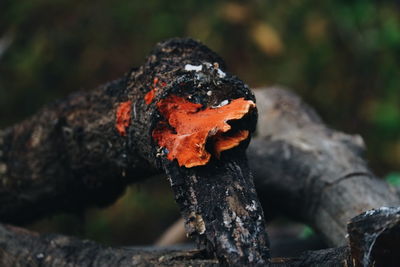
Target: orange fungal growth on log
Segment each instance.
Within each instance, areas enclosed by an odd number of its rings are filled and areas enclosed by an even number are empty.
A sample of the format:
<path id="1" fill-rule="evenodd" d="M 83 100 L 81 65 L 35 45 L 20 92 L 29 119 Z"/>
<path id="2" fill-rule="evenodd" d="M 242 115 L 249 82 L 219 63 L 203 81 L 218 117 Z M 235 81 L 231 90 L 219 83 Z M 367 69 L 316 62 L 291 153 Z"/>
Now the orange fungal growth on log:
<path id="1" fill-rule="evenodd" d="M 160 123 L 155 129 L 152 134 L 159 146 L 164 147 L 168 150 L 167 158 L 170 160 L 177 159 L 179 165 L 184 166 L 188 168 L 207 164 L 212 155 L 206 149 L 206 143 L 209 138 L 213 145 L 217 158 L 221 152 L 234 147 L 247 138 L 250 133 L 246 130 L 242 130 L 228 136 L 221 135 L 231 130 L 231 126 L 227 122 L 231 120 L 236 120 L 240 119 L 248 113 L 250 109 L 255 107 L 255 102 L 241 98 L 232 100 L 229 104 L 215 108 L 211 107 L 202 110 L 202 105 L 190 102 L 184 98 L 173 95 L 157 103 L 158 110 L 166 119 L 168 123 Z M 215 137 L 214 141 L 211 137 Z"/>
<path id="2" fill-rule="evenodd" d="M 118 132 L 121 136 L 126 136 L 126 128 L 129 126 L 130 122 L 131 107 L 132 101 L 127 101 L 119 104 L 119 105 L 116 112 L 116 128 Z"/>
<path id="3" fill-rule="evenodd" d="M 153 101 L 155 94 L 157 88 L 155 88 L 153 89 L 146 94 L 144 98 L 146 104 L 148 105 Z"/>
<path id="4" fill-rule="evenodd" d="M 241 130 L 230 136 L 225 136 L 221 135 L 215 136 L 214 141 L 214 152 L 216 157 L 219 158 L 222 151 L 228 150 L 239 145 L 240 142 L 247 139 L 249 136 L 249 131 L 247 130 Z"/>
<path id="5" fill-rule="evenodd" d="M 153 80 L 153 89 L 148 92 L 145 96 L 144 98 L 145 102 L 147 105 L 151 104 L 155 96 L 155 95 L 157 88 L 158 87 L 156 87 L 159 81 L 158 77 L 155 77 Z"/>

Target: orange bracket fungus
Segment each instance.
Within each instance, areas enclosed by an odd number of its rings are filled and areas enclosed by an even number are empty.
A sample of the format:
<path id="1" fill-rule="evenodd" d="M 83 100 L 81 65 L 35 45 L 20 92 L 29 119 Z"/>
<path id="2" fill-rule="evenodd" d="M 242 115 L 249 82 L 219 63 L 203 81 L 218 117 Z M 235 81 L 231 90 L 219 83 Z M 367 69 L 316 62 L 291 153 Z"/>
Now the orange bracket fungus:
<path id="1" fill-rule="evenodd" d="M 157 142 L 159 146 L 164 147 L 168 150 L 167 158 L 170 160 L 177 159 L 179 165 L 189 168 L 196 166 L 204 165 L 210 160 L 211 155 L 206 149 L 206 144 L 209 139 L 214 151 L 211 151 L 218 159 L 221 152 L 232 148 L 238 145 L 242 141 L 248 138 L 250 132 L 246 130 L 240 130 L 231 134 L 231 126 L 227 122 L 231 120 L 237 120 L 243 118 L 255 104 L 253 101 L 242 98 L 235 99 L 225 105 L 216 107 L 209 107 L 203 110 L 201 104 L 192 103 L 184 98 L 173 95 L 164 99 L 157 103 L 158 109 L 168 122 L 160 122 L 153 132 L 153 137 Z"/>
<path id="2" fill-rule="evenodd" d="M 120 103 L 117 109 L 116 116 L 116 128 L 118 132 L 121 136 L 126 136 L 126 130 L 130 123 L 130 119 L 131 107 L 132 101 L 128 101 Z"/>
<path id="3" fill-rule="evenodd" d="M 219 158 L 222 151 L 228 150 L 234 147 L 238 146 L 241 141 L 246 140 L 249 136 L 249 131 L 247 130 L 241 130 L 229 136 L 220 135 L 216 135 L 214 139 L 214 153 L 217 158 Z"/>

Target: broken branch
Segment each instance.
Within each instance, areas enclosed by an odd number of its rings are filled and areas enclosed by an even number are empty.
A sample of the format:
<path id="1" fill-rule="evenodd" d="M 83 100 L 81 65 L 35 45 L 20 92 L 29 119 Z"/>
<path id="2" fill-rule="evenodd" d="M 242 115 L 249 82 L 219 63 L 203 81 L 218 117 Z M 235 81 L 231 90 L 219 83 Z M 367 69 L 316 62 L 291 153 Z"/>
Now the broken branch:
<path id="1" fill-rule="evenodd" d="M 256 118 L 255 99 L 248 87 L 236 77 L 222 71 L 224 64 L 218 56 L 206 47 L 190 39 L 173 39 L 166 42 L 158 44 L 143 66 L 131 72 L 123 79 L 99 88 L 91 92 L 77 94 L 46 108 L 28 120 L 2 132 L 0 138 L 1 159 L 0 212 L 3 222 L 22 223 L 57 210 L 77 210 L 85 204 L 113 201 L 127 183 L 136 181 L 151 174 L 156 169 L 162 169 L 168 177 L 190 234 L 211 253 L 215 253 L 222 263 L 237 264 L 254 264 L 267 262 L 269 258 L 267 237 L 265 231 L 263 211 L 257 197 L 244 152 L 249 142 L 249 135 L 255 128 Z M 106 190 L 113 194 L 105 195 Z"/>
<path id="2" fill-rule="evenodd" d="M 0 265 L 5 266 L 23 265 L 36 266 L 113 266 L 118 267 L 141 266 L 220 266 L 217 260 L 198 250 L 173 250 L 166 248 L 160 249 L 116 248 L 103 246 L 90 241 L 82 241 L 70 237 L 58 235 L 41 235 L 16 227 L 0 225 Z M 322 266 L 341 266 L 345 267 L 372 266 L 383 266 L 387 267 L 396 266 L 400 259 L 398 251 L 400 243 L 400 208 L 384 208 L 376 210 L 368 211 L 352 219 L 348 226 L 349 230 L 350 245 L 336 248 L 314 251 L 306 251 L 296 258 L 273 258 L 268 266 L 281 267 Z"/>

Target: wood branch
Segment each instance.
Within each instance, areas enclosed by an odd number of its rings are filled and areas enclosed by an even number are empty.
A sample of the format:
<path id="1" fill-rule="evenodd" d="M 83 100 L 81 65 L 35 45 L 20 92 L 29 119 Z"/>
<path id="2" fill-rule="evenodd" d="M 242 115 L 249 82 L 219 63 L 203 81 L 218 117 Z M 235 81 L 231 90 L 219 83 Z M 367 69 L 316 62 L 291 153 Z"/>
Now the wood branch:
<path id="1" fill-rule="evenodd" d="M 136 181 L 161 169 L 166 173 L 186 223 L 187 232 L 196 238 L 198 244 L 217 256 L 222 263 L 235 264 L 263 264 L 269 259 L 268 240 L 265 230 L 263 211 L 257 197 L 253 182 L 253 178 L 247 165 L 245 150 L 250 140 L 249 135 L 254 130 L 257 116 L 254 101 L 254 96 L 246 85 L 236 77 L 224 72 L 224 63 L 217 55 L 204 46 L 190 39 L 173 39 L 157 45 L 143 66 L 130 72 L 125 78 L 86 93 L 80 93 L 52 105 L 20 124 L 1 132 L 0 139 L 1 156 L 0 161 L 0 217 L 3 222 L 23 223 L 55 211 L 75 210 L 93 203 L 113 201 L 127 183 Z"/>
<path id="2" fill-rule="evenodd" d="M 214 137 L 204 142 L 196 162 L 191 154 L 172 162 L 170 157 L 178 155 L 168 146 L 178 132 L 177 115 L 171 120 L 172 111 L 167 107 L 188 107 L 197 110 L 184 113 L 206 113 L 242 98 L 245 104 L 255 98 L 240 80 L 221 70 L 225 68 L 219 57 L 205 47 L 193 41 L 172 40 L 157 46 L 143 66 L 130 72 L 126 77 L 89 92 L 72 95 L 67 99 L 49 106 L 28 120 L 0 132 L 0 216 L 2 221 L 20 224 L 60 210 L 77 211 L 93 204 L 106 204 L 114 201 L 128 183 L 134 182 L 162 170 L 167 174 L 190 233 L 211 252 L 216 252 L 221 262 L 231 263 L 264 262 L 268 259 L 268 242 L 264 229 L 263 217 L 246 160 L 243 154 L 249 140 L 246 135 L 254 129 L 256 113 L 248 107 L 230 124 L 233 134 L 226 136 L 222 130 L 212 131 Z M 369 171 L 360 155 L 363 149 L 361 138 L 347 135 L 327 128 L 313 111 L 292 94 L 279 90 L 270 90 L 258 96 L 261 113 L 260 135 L 264 137 L 254 141 L 250 148 L 250 162 L 257 173 L 257 182 L 264 206 L 268 212 L 275 210 L 310 223 L 332 244 L 344 244 L 346 221 L 363 210 L 383 206 L 399 205 L 398 197 Z M 238 144 L 235 148 L 219 153 L 226 148 Z M 203 148 L 214 155 L 203 153 Z"/>
<path id="3" fill-rule="evenodd" d="M 345 244 L 346 225 L 349 219 L 366 210 L 383 206 L 399 205 L 400 193 L 400 187 L 392 188 L 383 181 L 375 177 L 362 157 L 364 146 L 361 137 L 348 135 L 328 128 L 313 109 L 303 102 L 299 97 L 287 90 L 279 88 L 266 88 L 255 90 L 259 112 L 258 137 L 253 138 L 248 149 L 249 162 L 251 167 L 255 172 L 256 184 L 260 199 L 268 218 L 271 219 L 277 214 L 288 216 L 300 221 L 311 224 L 325 239 L 328 244 L 336 246 Z M 183 227 L 179 232 L 184 233 Z"/>
<path id="4" fill-rule="evenodd" d="M 42 235 L 21 228 L 4 225 L 0 225 L 0 266 L 55 266 L 59 267 L 82 266 L 111 266 L 115 267 L 142 266 L 218 266 L 218 259 L 209 259 L 205 257 L 205 253 L 200 251 L 194 251 L 163 249 L 123 248 L 116 248 L 104 246 L 88 240 L 81 240 L 71 237 L 50 234 Z"/>
<path id="5" fill-rule="evenodd" d="M 42 235 L 20 228 L 9 226 L 0 225 L 0 266 L 40 266 L 44 267 L 51 266 L 63 267 L 78 266 L 109 266 L 118 267 L 141 266 L 201 266 L 205 267 L 220 266 L 218 259 L 209 256 L 205 251 L 199 250 L 181 250 L 164 248 L 158 249 L 153 247 L 145 249 L 143 248 L 116 248 L 104 246 L 91 241 L 85 240 L 82 241 L 75 238 L 59 235 L 50 234 Z M 298 258 L 289 259 L 277 258 L 273 259 L 269 266 L 283 267 L 306 266 L 321 266 L 321 264 L 328 264 L 326 266 L 345 266 L 341 264 L 348 259 L 349 254 L 346 246 L 341 248 L 324 250 L 304 253 Z M 353 266 L 349 263 L 348 267 Z"/>
<path id="6" fill-rule="evenodd" d="M 324 237 L 328 244 L 336 246 L 345 244 L 346 224 L 353 217 L 363 211 L 384 206 L 398 206 L 400 202 L 398 196 L 384 181 L 377 178 L 368 167 L 361 155 L 364 149 L 364 145 L 361 137 L 357 135 L 348 135 L 328 128 L 314 111 L 297 96 L 286 90 L 274 88 L 256 91 L 257 104 L 259 112 L 259 121 L 257 130 L 259 138 L 254 138 L 248 150 L 249 164 L 255 175 L 255 181 L 261 202 L 267 212 L 277 212 L 310 224 Z"/>
<path id="7" fill-rule="evenodd" d="M 74 238 L 58 235 L 41 235 L 16 227 L 0 225 L 0 265 L 5 266 L 75 266 L 113 266 L 117 267 L 144 266 L 219 266 L 218 260 L 209 256 L 202 251 L 196 250 L 191 251 L 164 249 L 115 248 L 103 246 L 90 241 L 81 241 Z M 284 267 L 307 266 L 341 266 L 345 267 L 358 266 L 383 266 L 387 267 L 396 266 L 400 260 L 399 246 L 400 242 L 400 208 L 383 208 L 376 210 L 368 211 L 352 219 L 348 226 L 349 230 L 350 246 L 338 247 L 338 248 L 304 252 L 297 258 L 273 258 L 268 266 Z"/>
<path id="8" fill-rule="evenodd" d="M 348 225 L 349 238 L 351 250 L 351 255 L 354 260 L 356 266 L 370 267 L 375 266 L 398 266 L 400 262 L 400 207 L 394 208 L 383 207 L 379 209 L 368 211 L 352 219 Z"/>
<path id="9" fill-rule="evenodd" d="M 235 264 L 248 264 L 263 263 L 269 258 L 268 241 L 265 230 L 263 213 L 254 188 L 253 179 L 248 167 L 245 152 L 249 140 L 248 138 L 238 146 L 223 153 L 218 160 L 219 155 L 210 157 L 210 153 L 218 148 L 217 140 L 205 139 L 213 136 L 222 138 L 224 132 L 233 134 L 243 131 L 251 132 L 255 129 L 256 111 L 250 109 L 254 96 L 246 85 L 235 77 L 222 71 L 224 64 L 221 59 L 208 49 L 192 41 L 184 43 L 173 41 L 162 44 L 157 48 L 142 69 L 129 75 L 128 87 L 133 92 L 131 101 L 136 104 L 137 115 L 132 117 L 132 124 L 136 126 L 129 128 L 129 132 L 139 145 L 139 153 L 154 165 L 161 166 L 167 175 L 186 223 L 186 232 L 196 238 L 198 244 L 217 256 L 222 263 Z M 151 82 L 155 91 L 154 100 L 143 102 L 144 93 L 148 96 L 153 91 L 141 93 L 142 85 Z M 244 105 L 226 114 L 220 126 L 217 116 L 221 116 L 241 98 Z M 169 127 L 174 127 L 174 132 L 159 123 L 162 117 L 166 118 Z M 192 148 L 191 137 L 198 138 Z M 148 142 L 154 138 L 161 147 L 161 151 L 154 141 Z M 230 125 L 226 124 L 226 120 L 236 120 Z M 175 157 L 178 161 L 170 161 Z M 154 156 L 159 155 L 160 161 Z"/>
<path id="10" fill-rule="evenodd" d="M 125 97 L 125 81 L 121 79 L 89 92 L 79 92 L 62 101 L 53 104 L 43 109 L 32 117 L 12 127 L 0 132 L 0 204 L 0 217 L 2 222 L 18 224 L 28 223 L 35 219 L 56 211 L 69 211 L 78 212 L 83 208 L 93 204 L 102 205 L 114 202 L 129 182 L 137 181 L 152 174 L 155 170 L 135 152 L 135 143 L 129 139 L 118 134 L 115 127 L 116 107 Z"/>
<path id="11" fill-rule="evenodd" d="M 259 135 L 268 137 L 254 140 L 249 148 L 252 167 L 256 170 L 257 184 L 263 205 L 269 213 L 274 210 L 312 224 L 325 238 L 332 245 L 344 244 L 345 226 L 349 218 L 364 210 L 381 206 L 398 205 L 398 200 L 384 182 L 373 177 L 368 177 L 370 173 L 360 155 L 363 149 L 359 137 L 350 136 L 327 128 L 313 110 L 303 103 L 298 97 L 284 90 L 271 89 L 257 93 L 260 115 Z M 11 167 L 4 165 L 5 152 L 1 152 L 3 161 L 0 165 L 0 172 L 3 173 L 1 191 L 2 203 L 11 203 L 1 206 L 2 221 L 20 222 L 33 216 L 40 216 L 49 212 L 49 203 L 54 210 L 64 208 L 75 210 L 105 199 L 112 201 L 128 182 L 136 180 L 137 174 L 151 173 L 158 171 L 151 168 L 140 168 L 147 165 L 145 160 L 121 160 L 127 157 L 134 158 L 135 153 L 125 154 L 115 160 L 115 166 L 120 166 L 115 174 L 102 175 L 106 172 L 98 172 L 95 180 L 91 183 L 84 183 L 85 179 L 72 179 L 71 171 L 64 171 L 68 167 L 64 165 L 56 176 L 36 175 L 35 181 L 21 178 L 19 192 L 24 188 L 24 194 L 14 194 L 16 186 L 10 186 L 12 181 L 18 181 L 5 177 L 3 172 Z M 124 82 L 118 81 L 98 89 L 101 93 L 93 94 L 91 98 L 84 94 L 77 94 L 69 99 L 82 99 L 74 105 L 86 110 L 85 105 L 91 106 L 91 101 L 107 96 L 104 92 L 122 90 Z M 99 153 L 92 153 L 86 148 L 85 158 L 71 159 L 83 172 L 84 168 L 95 170 L 100 167 Z M 45 138 L 45 134 L 32 134 L 43 130 L 35 130 L 35 124 L 29 120 L 23 123 L 32 126 L 17 126 L 13 128 L 26 128 L 28 133 L 33 135 L 35 142 L 42 141 L 46 146 L 55 142 Z M 36 158 L 47 159 L 41 154 L 43 150 L 32 149 L 27 152 L 21 153 L 18 164 L 29 164 L 31 158 L 36 160 L 35 167 L 39 164 Z M 14 155 L 18 155 L 10 144 L 4 141 L 5 132 L 13 131 L 9 129 L 2 133 L 2 151 L 7 150 L 12 151 Z M 343 175 L 343 162 L 358 163 L 353 167 L 349 166 L 348 175 Z M 57 154 L 63 154 L 51 150 L 51 146 L 47 153 L 52 152 L 51 162 L 56 165 L 58 161 Z M 115 121 L 113 116 L 105 116 L 100 120 L 110 119 L 108 126 L 113 128 Z M 349 170 L 360 168 L 368 171 L 368 175 Z M 42 168 L 28 168 L 24 169 L 31 169 L 33 174 Z M 323 146 L 323 140 L 329 140 L 327 148 Z M 104 135 L 97 134 L 96 138 L 101 138 L 108 133 L 104 130 Z M 8 161 L 13 163 L 13 157 L 8 155 Z M 322 199 L 315 208 L 316 200 L 311 199 Z M 279 201 L 283 196 L 290 201 Z M 109 149 L 119 147 L 117 142 Z M 54 118 L 53 122 L 57 120 L 57 114 L 53 114 Z M 107 150 L 113 163 L 112 153 Z M 78 147 L 73 143 L 67 147 Z M 45 108 L 44 115 L 51 109 Z M 288 152 L 293 155 L 287 159 Z M 121 166 L 129 166 L 124 170 Z M 96 110 L 93 106 L 90 111 Z M 268 117 L 272 112 L 274 116 Z M 95 158 L 88 161 L 89 157 Z M 49 127 L 44 130 L 53 129 Z M 44 146 L 33 146 L 40 148 Z"/>

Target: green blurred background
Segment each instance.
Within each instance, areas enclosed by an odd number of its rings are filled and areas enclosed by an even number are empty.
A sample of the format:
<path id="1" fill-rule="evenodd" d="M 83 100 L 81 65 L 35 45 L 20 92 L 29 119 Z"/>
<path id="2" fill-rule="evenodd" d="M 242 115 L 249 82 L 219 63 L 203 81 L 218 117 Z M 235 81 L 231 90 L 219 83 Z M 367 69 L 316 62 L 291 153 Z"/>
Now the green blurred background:
<path id="1" fill-rule="evenodd" d="M 329 125 L 345 132 L 361 134 L 368 146 L 367 157 L 375 173 L 397 183 L 400 176 L 400 1 L 312 1 L 308 0 L 222 1 L 201 0 L 171 1 L 149 0 L 145 1 L 35 0 L 26 1 L 0 0 L 0 127 L 6 127 L 29 116 L 45 104 L 77 90 L 88 90 L 100 84 L 120 77 L 132 67 L 140 65 L 155 43 L 168 38 L 189 36 L 202 41 L 225 59 L 231 71 L 253 87 L 279 84 L 290 88 L 299 94 L 318 111 Z M 165 179 L 157 178 L 140 185 L 133 185 L 118 202 L 105 210 L 93 209 L 81 215 L 61 215 L 43 220 L 30 227 L 43 231 L 61 232 L 89 238 L 109 244 L 150 244 L 161 234 L 164 228 L 178 218 L 178 212 Z"/>

